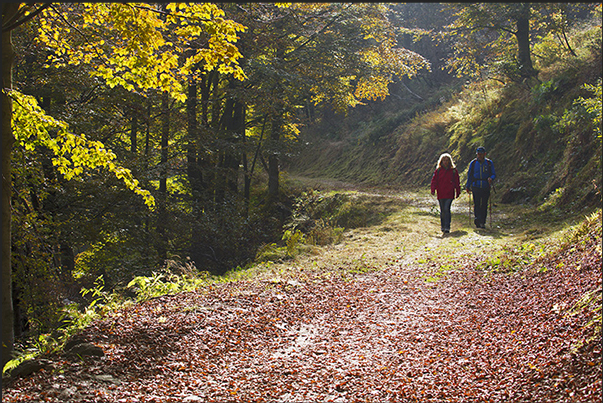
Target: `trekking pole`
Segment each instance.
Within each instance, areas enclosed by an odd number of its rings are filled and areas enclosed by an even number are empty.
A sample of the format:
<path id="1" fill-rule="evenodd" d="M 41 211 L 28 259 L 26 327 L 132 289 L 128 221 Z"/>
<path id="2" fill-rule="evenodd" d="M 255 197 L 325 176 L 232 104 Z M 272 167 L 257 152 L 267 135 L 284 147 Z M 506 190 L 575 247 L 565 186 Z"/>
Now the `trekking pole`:
<path id="1" fill-rule="evenodd" d="M 492 196 L 490 196 L 489 201 L 489 219 L 490 229 L 492 229 Z"/>
<path id="2" fill-rule="evenodd" d="M 489 219 L 490 227 L 492 230 L 492 201 L 493 195 L 490 195 L 489 200 Z M 494 186 L 492 183 L 491 187 L 495 195 L 496 191 Z"/>
<path id="3" fill-rule="evenodd" d="M 472 220 L 471 209 L 472 202 L 471 201 L 471 192 L 468 192 L 469 201 L 468 205 L 468 209 L 469 225 L 471 227 Z"/>

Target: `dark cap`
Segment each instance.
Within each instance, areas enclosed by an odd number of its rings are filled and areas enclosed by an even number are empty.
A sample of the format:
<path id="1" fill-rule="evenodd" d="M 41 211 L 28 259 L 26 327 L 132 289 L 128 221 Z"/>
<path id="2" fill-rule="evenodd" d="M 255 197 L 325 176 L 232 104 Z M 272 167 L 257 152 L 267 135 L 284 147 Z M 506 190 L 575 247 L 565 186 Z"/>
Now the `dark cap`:
<path id="1" fill-rule="evenodd" d="M 477 148 L 476 153 L 485 153 L 486 151 L 486 149 L 482 146 L 481 146 Z"/>

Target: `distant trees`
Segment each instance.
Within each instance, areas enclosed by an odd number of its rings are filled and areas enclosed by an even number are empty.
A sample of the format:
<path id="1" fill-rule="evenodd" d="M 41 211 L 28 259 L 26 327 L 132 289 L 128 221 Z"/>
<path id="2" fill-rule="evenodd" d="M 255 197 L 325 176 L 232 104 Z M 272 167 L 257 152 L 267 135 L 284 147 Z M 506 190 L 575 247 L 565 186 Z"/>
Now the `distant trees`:
<path id="1" fill-rule="evenodd" d="M 381 99 L 388 94 L 388 86 L 396 77 L 413 76 L 422 68 L 428 68 L 429 64 L 423 57 L 399 46 L 396 38 L 397 28 L 389 19 L 387 6 L 380 4 L 359 3 L 355 4 L 339 3 L 309 4 L 297 3 L 285 8 L 277 8 L 272 5 L 248 3 L 234 6 L 234 18 L 250 28 L 242 37 L 245 55 L 245 70 L 249 77 L 244 93 L 247 98 L 246 102 L 252 112 L 248 120 L 262 126 L 267 130 L 264 148 L 267 152 L 268 180 L 268 193 L 273 199 L 278 191 L 279 156 L 284 155 L 283 140 L 297 136 L 300 110 L 308 110 L 313 105 L 331 105 L 338 110 L 343 111 L 368 99 Z"/>
<path id="2" fill-rule="evenodd" d="M 532 53 L 532 46 L 537 35 L 556 34 L 570 53 L 573 52 L 566 35 L 570 19 L 573 15 L 586 10 L 593 10 L 596 4 L 582 3 L 469 3 L 451 5 L 455 20 L 440 34 L 451 44 L 453 51 L 447 62 L 449 70 L 460 76 L 478 76 L 483 72 L 519 80 L 534 78 L 537 74 L 533 66 Z"/>
<path id="3" fill-rule="evenodd" d="M 330 105 L 341 111 L 359 104 L 362 100 L 382 98 L 388 94 L 388 85 L 397 76 L 412 76 L 428 64 L 424 58 L 397 46 L 396 29 L 389 20 L 387 7 L 380 4 L 348 4 L 336 3 L 314 4 L 297 3 L 284 7 L 262 3 L 237 3 L 224 7 L 230 16 L 247 27 L 239 43 L 244 59 L 240 62 L 248 79 L 242 82 L 224 74 L 205 73 L 189 78 L 189 96 L 187 100 L 188 144 L 186 153 L 188 178 L 193 196 L 193 235 L 190 242 L 190 255 L 199 267 L 215 267 L 217 271 L 223 271 L 237 261 L 251 258 L 257 241 L 266 240 L 264 233 L 280 233 L 279 223 L 287 214 L 280 184 L 281 164 L 298 136 L 300 126 L 308 122 L 316 105 Z M 253 210 L 260 211 L 264 218 L 253 215 Z M 230 217 L 227 225 L 222 220 L 225 214 Z"/>

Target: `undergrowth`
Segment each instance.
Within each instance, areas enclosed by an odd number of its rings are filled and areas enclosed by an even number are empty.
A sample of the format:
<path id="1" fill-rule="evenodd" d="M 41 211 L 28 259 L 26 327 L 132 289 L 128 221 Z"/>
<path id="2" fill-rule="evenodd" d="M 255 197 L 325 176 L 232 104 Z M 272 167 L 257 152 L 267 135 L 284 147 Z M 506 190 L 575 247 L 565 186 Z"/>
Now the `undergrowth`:
<path id="1" fill-rule="evenodd" d="M 600 259 L 601 253 L 601 208 L 599 210 L 585 217 L 582 222 L 565 231 L 561 236 L 550 239 L 540 239 L 524 242 L 517 245 L 504 245 L 500 251 L 496 252 L 481 263 L 478 267 L 482 270 L 488 272 L 506 272 L 513 273 L 529 269 L 545 272 L 555 267 L 559 268 L 569 265 L 577 265 L 576 261 L 568 258 L 567 252 L 578 253 L 592 253 Z"/>

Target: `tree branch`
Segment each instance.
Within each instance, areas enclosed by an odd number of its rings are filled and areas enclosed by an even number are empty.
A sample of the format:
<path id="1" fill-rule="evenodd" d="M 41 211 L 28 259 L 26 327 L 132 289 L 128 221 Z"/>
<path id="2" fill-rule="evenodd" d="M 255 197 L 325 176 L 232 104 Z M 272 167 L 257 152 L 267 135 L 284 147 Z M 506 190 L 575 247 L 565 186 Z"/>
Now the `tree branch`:
<path id="1" fill-rule="evenodd" d="M 14 29 L 24 24 L 34 18 L 44 10 L 52 5 L 51 3 L 46 3 L 41 5 L 38 9 L 20 19 L 26 11 L 25 7 L 18 10 L 18 11 L 8 22 L 9 25 L 2 27 L 2 32 L 12 31 Z"/>

